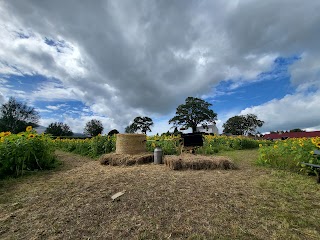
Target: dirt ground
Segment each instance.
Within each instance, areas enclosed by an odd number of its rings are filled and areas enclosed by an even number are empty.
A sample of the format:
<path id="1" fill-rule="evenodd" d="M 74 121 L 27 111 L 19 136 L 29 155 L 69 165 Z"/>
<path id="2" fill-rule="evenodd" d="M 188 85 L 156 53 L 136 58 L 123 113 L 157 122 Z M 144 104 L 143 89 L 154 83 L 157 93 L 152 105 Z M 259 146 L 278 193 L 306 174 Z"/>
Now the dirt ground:
<path id="1" fill-rule="evenodd" d="M 291 192 L 290 187 L 276 189 L 280 178 L 286 181 L 291 179 L 291 175 L 274 173 L 269 169 L 252 166 L 252 159 L 257 158 L 257 151 L 239 151 L 234 159 L 239 166 L 239 170 L 175 171 L 169 170 L 166 166 L 151 164 L 125 167 L 105 166 L 91 159 L 64 152 L 56 152 L 63 165 L 57 170 L 0 182 L 0 239 L 320 239 L 320 220 L 319 187 L 305 176 L 300 176 L 308 184 Z M 110 196 L 122 190 L 127 190 L 118 200 L 112 201 Z M 292 205 L 296 201 L 304 201 L 302 205 L 296 203 L 297 209 L 292 209 Z M 285 193 L 283 189 L 289 189 Z"/>

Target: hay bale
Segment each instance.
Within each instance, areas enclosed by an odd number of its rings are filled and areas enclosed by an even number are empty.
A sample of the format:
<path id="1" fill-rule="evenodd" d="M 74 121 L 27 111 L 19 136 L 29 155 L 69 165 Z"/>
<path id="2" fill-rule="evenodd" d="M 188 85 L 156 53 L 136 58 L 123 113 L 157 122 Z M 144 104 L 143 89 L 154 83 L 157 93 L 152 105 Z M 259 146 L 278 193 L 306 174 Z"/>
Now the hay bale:
<path id="1" fill-rule="evenodd" d="M 201 155 L 185 154 L 181 154 L 180 156 L 170 155 L 165 156 L 164 160 L 164 164 L 168 166 L 170 169 L 175 170 L 184 170 L 188 169 L 195 170 L 201 170 L 224 169 L 236 169 L 236 167 L 232 161 L 229 158 L 221 156 L 205 156 Z"/>
<path id="2" fill-rule="evenodd" d="M 116 153 L 119 154 L 138 154 L 145 153 L 146 151 L 146 135 L 144 134 L 117 134 L 116 145 Z"/>
<path id="3" fill-rule="evenodd" d="M 138 154 L 132 155 L 128 154 L 108 153 L 110 154 L 105 154 L 100 157 L 99 159 L 100 163 L 104 165 L 119 166 L 123 165 L 124 166 L 129 166 L 139 164 L 144 164 L 153 162 L 153 154 L 147 153 Z"/>

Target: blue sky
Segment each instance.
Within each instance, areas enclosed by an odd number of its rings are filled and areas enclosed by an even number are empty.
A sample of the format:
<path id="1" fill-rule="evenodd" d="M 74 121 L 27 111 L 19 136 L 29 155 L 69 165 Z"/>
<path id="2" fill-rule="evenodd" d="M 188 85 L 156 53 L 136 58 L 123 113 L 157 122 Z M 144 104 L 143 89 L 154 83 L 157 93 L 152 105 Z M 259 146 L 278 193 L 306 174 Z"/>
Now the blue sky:
<path id="1" fill-rule="evenodd" d="M 94 118 L 102 121 L 106 133 L 115 128 L 121 132 L 137 116 L 150 116 L 154 121 L 153 134 L 169 131 L 168 120 L 173 117 L 176 107 L 189 96 L 200 97 L 211 103 L 213 109 L 218 115 L 217 127 L 221 133 L 224 121 L 235 115 L 252 113 L 265 122 L 260 132 L 298 128 L 309 130 L 320 130 L 320 113 L 319 109 L 320 95 L 320 52 L 318 46 L 320 34 L 317 30 L 320 23 L 320 1 L 270 0 L 266 4 L 259 1 L 182 1 L 164 2 L 100 1 L 90 5 L 83 1 L 60 2 L 27 0 L 22 2 L 14 0 L 0 3 L 0 46 L 0 103 L 5 103 L 11 95 L 33 106 L 41 113 L 40 125 L 46 126 L 55 121 L 65 122 L 76 132 L 82 132 L 86 122 Z"/>

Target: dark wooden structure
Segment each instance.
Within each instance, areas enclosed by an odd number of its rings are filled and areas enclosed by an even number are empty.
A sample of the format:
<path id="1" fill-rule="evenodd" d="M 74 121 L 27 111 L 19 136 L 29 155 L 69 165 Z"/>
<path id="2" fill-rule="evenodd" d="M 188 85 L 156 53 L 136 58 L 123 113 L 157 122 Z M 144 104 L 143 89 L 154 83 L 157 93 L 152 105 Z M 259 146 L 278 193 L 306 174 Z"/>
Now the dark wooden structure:
<path id="1" fill-rule="evenodd" d="M 317 183 L 320 183 L 320 165 L 319 165 L 308 163 L 301 162 L 303 163 L 300 163 L 311 167 L 315 170 L 316 170 L 317 174 Z M 315 157 L 319 157 L 320 155 L 320 150 L 314 150 L 314 155 Z"/>
<path id="2" fill-rule="evenodd" d="M 189 133 L 187 134 L 182 134 L 181 136 L 182 140 L 181 144 L 182 144 L 181 152 L 184 150 L 188 150 L 193 153 L 197 147 L 199 147 L 203 146 L 203 134 L 201 133 Z"/>

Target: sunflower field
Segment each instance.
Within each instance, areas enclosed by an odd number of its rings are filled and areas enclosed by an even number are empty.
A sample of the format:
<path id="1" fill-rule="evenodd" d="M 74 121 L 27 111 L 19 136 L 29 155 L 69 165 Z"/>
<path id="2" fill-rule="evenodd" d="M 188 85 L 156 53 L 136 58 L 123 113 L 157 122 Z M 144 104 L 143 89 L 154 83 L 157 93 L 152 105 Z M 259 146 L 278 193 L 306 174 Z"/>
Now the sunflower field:
<path id="1" fill-rule="evenodd" d="M 56 148 L 65 151 L 70 152 L 84 156 L 88 156 L 92 158 L 95 158 L 100 156 L 103 154 L 113 152 L 115 151 L 116 143 L 116 135 L 110 136 L 106 136 L 98 135 L 98 136 L 90 138 L 82 139 L 63 139 L 57 138 L 53 140 L 52 140 Z"/>
<path id="2" fill-rule="evenodd" d="M 55 148 L 51 139 L 49 136 L 43 134 L 39 135 L 34 131 L 30 125 L 25 131 L 18 134 L 12 134 L 9 132 L 0 132 L 0 178 L 4 178 L 6 176 L 17 176 L 22 175 L 25 171 L 29 171 L 47 169 L 54 167 L 56 160 L 54 154 Z"/>
<path id="3" fill-rule="evenodd" d="M 268 143 L 264 140 L 257 140 L 246 137 L 241 136 L 233 137 L 222 136 L 208 135 L 204 135 L 204 141 L 203 146 L 198 148 L 195 153 L 202 154 L 206 154 L 208 155 L 217 153 L 223 151 L 227 151 L 249 149 L 258 148 L 260 143 Z M 178 154 L 180 149 L 180 142 L 181 137 L 179 136 L 170 135 L 172 136 L 153 136 L 147 138 L 147 147 L 148 151 L 153 151 L 155 147 L 160 146 L 165 154 Z"/>
<path id="4" fill-rule="evenodd" d="M 293 139 L 280 140 L 273 142 L 260 143 L 259 148 L 259 158 L 257 161 L 258 164 L 280 169 L 285 169 L 295 171 L 300 171 L 310 173 L 314 172 L 311 167 L 301 164 L 301 162 L 305 162 L 315 164 L 320 164 L 320 160 L 319 156 L 314 156 L 314 150 L 320 149 L 320 140 L 319 136 L 314 138 L 299 138 Z"/>

